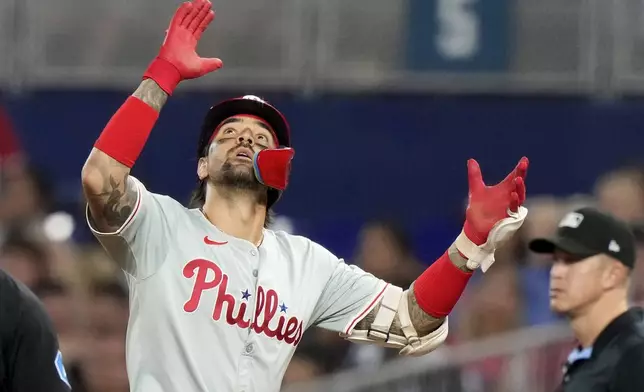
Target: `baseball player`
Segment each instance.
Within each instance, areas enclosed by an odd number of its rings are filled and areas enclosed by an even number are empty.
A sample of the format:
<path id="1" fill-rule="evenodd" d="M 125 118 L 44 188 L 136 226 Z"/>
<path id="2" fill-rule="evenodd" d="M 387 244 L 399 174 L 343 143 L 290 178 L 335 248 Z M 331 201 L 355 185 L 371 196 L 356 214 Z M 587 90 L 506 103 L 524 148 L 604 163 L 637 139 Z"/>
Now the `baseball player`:
<path id="1" fill-rule="evenodd" d="M 485 186 L 476 160 L 468 161 L 469 201 L 464 228 L 451 247 L 408 288 L 396 287 L 346 263 L 310 239 L 265 229 L 268 213 L 287 186 L 293 153 L 288 122 L 276 108 L 254 96 L 235 98 L 213 106 L 206 115 L 198 145 L 197 188 L 190 208 L 169 197 L 151 192 L 129 172 L 139 156 L 165 102 L 182 80 L 201 77 L 222 67 L 222 60 L 198 57 L 195 49 L 200 37 L 214 17 L 209 0 L 195 0 L 178 6 L 159 53 L 145 72 L 142 83 L 111 118 L 95 144 L 83 168 L 82 181 L 88 205 L 88 223 L 97 239 L 127 274 L 130 292 L 130 321 L 127 334 L 127 366 L 132 390 L 145 392 L 196 391 L 279 391 L 282 376 L 304 332 L 313 326 L 335 331 L 350 341 L 377 344 L 398 349 L 402 355 L 417 356 L 431 352 L 445 340 L 448 330 L 447 318 L 476 268 L 488 269 L 494 261 L 494 251 L 520 227 L 526 217 L 524 180 L 529 162 L 525 157 L 499 185 Z"/>

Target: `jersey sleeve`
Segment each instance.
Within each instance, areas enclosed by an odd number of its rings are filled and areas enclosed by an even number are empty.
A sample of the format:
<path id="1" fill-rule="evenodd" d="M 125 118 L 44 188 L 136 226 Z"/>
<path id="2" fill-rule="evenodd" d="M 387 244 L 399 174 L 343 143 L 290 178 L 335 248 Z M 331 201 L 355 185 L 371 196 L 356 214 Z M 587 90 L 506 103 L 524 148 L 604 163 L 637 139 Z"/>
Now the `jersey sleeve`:
<path id="1" fill-rule="evenodd" d="M 336 332 L 348 333 L 355 325 L 359 321 L 370 312 L 382 297 L 387 283 L 371 274 L 366 272 L 354 265 L 349 265 L 326 250 L 322 248 L 318 255 L 319 260 L 315 260 L 314 263 L 323 263 L 324 267 L 330 272 L 330 277 L 326 283 L 313 312 L 313 325 Z"/>
<path id="2" fill-rule="evenodd" d="M 165 259 L 168 245 L 171 234 L 170 227 L 173 214 L 173 205 L 165 200 L 171 198 L 149 192 L 143 184 L 133 176 L 128 177 L 135 182 L 137 193 L 137 198 L 135 206 L 124 224 L 113 232 L 102 232 L 96 228 L 91 217 L 89 206 L 86 207 L 86 214 L 87 222 L 93 234 L 101 244 L 111 258 L 121 266 L 123 270 L 138 280 L 144 279 L 154 274 Z"/>
<path id="3" fill-rule="evenodd" d="M 27 295 L 21 308 L 20 314 L 13 338 L 14 344 L 10 361 L 11 371 L 9 375 L 10 391 L 51 392 L 67 392 L 71 390 L 63 362 L 63 358 L 59 348 L 58 340 L 52 324 L 45 310 L 35 296 Z"/>

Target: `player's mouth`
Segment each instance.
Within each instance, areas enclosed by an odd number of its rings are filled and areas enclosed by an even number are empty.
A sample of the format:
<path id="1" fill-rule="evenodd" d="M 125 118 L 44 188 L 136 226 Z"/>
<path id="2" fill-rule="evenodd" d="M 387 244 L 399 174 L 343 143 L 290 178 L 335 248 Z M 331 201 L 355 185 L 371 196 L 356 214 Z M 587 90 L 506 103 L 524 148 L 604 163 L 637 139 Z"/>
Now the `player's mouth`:
<path id="1" fill-rule="evenodd" d="M 244 160 L 252 161 L 253 153 L 250 149 L 242 147 L 235 152 L 235 157 Z"/>

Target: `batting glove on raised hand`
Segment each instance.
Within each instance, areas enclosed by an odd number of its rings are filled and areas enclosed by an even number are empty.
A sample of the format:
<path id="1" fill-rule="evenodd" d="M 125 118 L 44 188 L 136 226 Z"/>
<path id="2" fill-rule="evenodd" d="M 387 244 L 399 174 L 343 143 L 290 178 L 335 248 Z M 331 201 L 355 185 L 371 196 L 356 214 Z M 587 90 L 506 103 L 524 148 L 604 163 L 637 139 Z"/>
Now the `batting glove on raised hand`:
<path id="1" fill-rule="evenodd" d="M 209 0 L 195 0 L 182 3 L 175 12 L 158 55 L 151 63 L 144 74 L 144 79 L 150 78 L 156 82 L 169 96 L 182 80 L 197 78 L 221 68 L 223 64 L 219 58 L 201 58 L 196 52 L 196 47 L 202 34 L 213 20 L 215 15 Z"/>
<path id="2" fill-rule="evenodd" d="M 468 161 L 469 200 L 466 212 L 466 220 L 462 231 L 455 243 L 459 252 L 468 258 L 467 267 L 473 270 L 480 267 L 484 273 L 494 262 L 494 251 L 513 236 L 512 235 L 521 227 L 529 211 L 521 205 L 525 202 L 526 192 L 525 181 L 529 162 L 527 158 L 523 157 L 513 171 L 501 182 L 493 186 L 488 186 L 484 183 L 478 163 L 473 158 Z"/>

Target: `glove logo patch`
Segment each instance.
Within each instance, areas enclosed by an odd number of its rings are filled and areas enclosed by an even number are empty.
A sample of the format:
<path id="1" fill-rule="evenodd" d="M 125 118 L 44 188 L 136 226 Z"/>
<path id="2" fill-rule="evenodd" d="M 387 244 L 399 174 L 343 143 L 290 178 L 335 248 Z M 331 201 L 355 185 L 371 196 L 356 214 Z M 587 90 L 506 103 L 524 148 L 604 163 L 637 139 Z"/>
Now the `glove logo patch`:
<path id="1" fill-rule="evenodd" d="M 64 366 L 62 354 L 60 350 L 57 353 L 54 363 L 59 376 L 61 380 L 67 384 L 67 386 L 71 388 L 66 371 Z"/>

